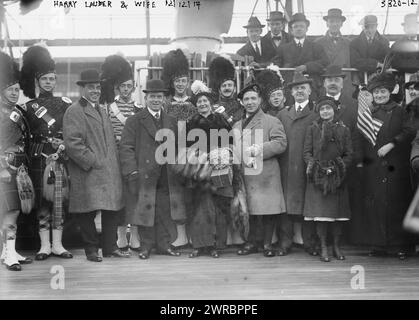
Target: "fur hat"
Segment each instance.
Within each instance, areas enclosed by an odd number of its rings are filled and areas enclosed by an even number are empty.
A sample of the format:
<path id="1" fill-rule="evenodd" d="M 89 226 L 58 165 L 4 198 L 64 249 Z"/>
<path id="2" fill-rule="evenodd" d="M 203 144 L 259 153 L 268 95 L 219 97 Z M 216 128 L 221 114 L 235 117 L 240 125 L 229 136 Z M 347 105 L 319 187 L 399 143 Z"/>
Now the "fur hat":
<path id="1" fill-rule="evenodd" d="M 41 45 L 35 45 L 28 48 L 23 55 L 22 60 L 21 79 L 20 84 L 24 94 L 28 97 L 32 99 L 36 98 L 35 91 L 35 79 L 39 79 L 43 75 L 50 73 L 55 73 L 55 63 L 50 54 L 47 48 Z"/>
<path id="2" fill-rule="evenodd" d="M 269 102 L 270 94 L 275 91 L 284 89 L 283 84 L 283 80 L 280 75 L 276 72 L 270 69 L 266 69 L 258 73 L 256 77 L 256 81 L 259 85 L 261 89 L 262 98 L 263 98 L 265 102 Z"/>
<path id="3" fill-rule="evenodd" d="M 218 92 L 219 88 L 225 81 L 230 80 L 235 81 L 235 69 L 233 61 L 228 57 L 222 56 L 220 55 L 212 60 L 209 66 L 209 86 L 214 92 Z"/>
<path id="4" fill-rule="evenodd" d="M 386 72 L 382 72 L 384 73 L 376 74 L 372 74 L 368 80 L 367 89 L 370 92 L 379 87 L 383 87 L 389 90 L 391 94 L 394 89 L 396 85 L 396 81 L 394 75 L 390 73 Z"/>
<path id="5" fill-rule="evenodd" d="M 189 77 L 189 63 L 185 55 L 181 49 L 175 49 L 177 50 L 172 50 L 167 53 L 164 57 L 162 63 L 163 69 L 161 77 L 165 84 L 165 85 L 169 90 L 169 94 L 174 94 L 174 86 L 173 82 L 176 78 L 185 77 Z"/>
<path id="6" fill-rule="evenodd" d="M 0 51 L 0 75 L 1 73 L 0 82 L 0 90 L 6 89 L 7 88 L 19 82 L 19 68 L 17 63 L 13 61 L 13 60 L 10 56 L 5 53 Z"/>
<path id="7" fill-rule="evenodd" d="M 101 67 L 102 72 L 100 78 L 102 83 L 101 98 L 101 102 L 105 102 L 110 103 L 114 101 L 115 97 L 115 87 L 126 81 L 133 79 L 133 74 L 131 66 L 129 62 L 123 57 L 119 55 L 109 55 L 105 60 Z"/>

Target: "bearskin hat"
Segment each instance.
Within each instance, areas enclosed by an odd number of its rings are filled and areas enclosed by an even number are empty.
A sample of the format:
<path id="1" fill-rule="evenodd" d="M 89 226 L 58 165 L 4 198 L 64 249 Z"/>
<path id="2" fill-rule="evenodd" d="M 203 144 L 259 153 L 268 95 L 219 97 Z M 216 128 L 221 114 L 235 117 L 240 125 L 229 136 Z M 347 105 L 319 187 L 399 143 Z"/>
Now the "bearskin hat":
<path id="1" fill-rule="evenodd" d="M 55 73 L 55 63 L 50 54 L 47 48 L 41 45 L 35 45 L 28 48 L 23 55 L 22 60 L 21 79 L 20 84 L 23 91 L 26 96 L 32 99 L 36 97 L 35 92 L 35 79 L 39 79 L 43 75 L 50 73 Z"/>
<path id="2" fill-rule="evenodd" d="M 0 89 L 2 90 L 6 88 L 19 82 L 19 68 L 17 63 L 13 61 L 13 60 L 10 56 L 5 53 L 0 51 L 0 75 L 1 73 L 0 82 Z"/>
<path id="3" fill-rule="evenodd" d="M 102 84 L 101 97 L 100 99 L 102 103 L 104 102 L 109 103 L 113 102 L 115 98 L 115 87 L 126 81 L 133 79 L 133 74 L 131 66 L 129 62 L 123 57 L 119 55 L 109 55 L 105 60 L 101 67 L 102 72 L 100 77 Z"/>
<path id="4" fill-rule="evenodd" d="M 267 102 L 269 101 L 270 95 L 273 92 L 280 89 L 283 89 L 283 81 L 281 77 L 274 71 L 269 69 L 267 69 L 258 73 L 256 77 L 256 83 L 258 83 L 261 89 L 262 98 Z"/>
<path id="5" fill-rule="evenodd" d="M 189 63 L 185 55 L 181 49 L 175 49 L 177 50 L 172 50 L 167 53 L 164 57 L 162 63 L 163 68 L 161 77 L 165 84 L 165 85 L 169 90 L 169 94 L 174 95 L 174 87 L 173 82 L 176 78 L 185 77 L 189 77 Z"/>
<path id="6" fill-rule="evenodd" d="M 209 71 L 209 86 L 214 92 L 218 92 L 219 88 L 225 81 L 230 80 L 235 81 L 235 69 L 233 61 L 227 56 L 218 56 L 212 60 L 209 66 L 208 73 Z"/>

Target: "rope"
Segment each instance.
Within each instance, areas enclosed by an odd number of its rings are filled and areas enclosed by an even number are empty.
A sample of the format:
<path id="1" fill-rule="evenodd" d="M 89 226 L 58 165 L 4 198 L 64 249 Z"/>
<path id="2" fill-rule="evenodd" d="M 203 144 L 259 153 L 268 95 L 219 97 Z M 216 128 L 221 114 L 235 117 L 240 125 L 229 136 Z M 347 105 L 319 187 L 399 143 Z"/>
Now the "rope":
<path id="1" fill-rule="evenodd" d="M 256 0 L 255 4 L 251 13 L 251 16 L 253 16 L 255 10 L 259 0 Z"/>
<path id="2" fill-rule="evenodd" d="M 384 36 L 385 32 L 387 26 L 389 13 L 389 6 L 387 6 L 386 14 L 385 23 L 382 34 L 383 34 Z"/>

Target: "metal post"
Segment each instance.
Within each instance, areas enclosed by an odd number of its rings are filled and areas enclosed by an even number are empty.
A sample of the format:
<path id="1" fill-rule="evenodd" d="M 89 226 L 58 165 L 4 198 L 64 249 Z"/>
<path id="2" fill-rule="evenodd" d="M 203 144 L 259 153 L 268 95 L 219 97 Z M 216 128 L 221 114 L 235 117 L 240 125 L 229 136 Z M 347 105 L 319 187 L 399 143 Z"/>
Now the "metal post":
<path id="1" fill-rule="evenodd" d="M 150 10 L 147 6 L 146 8 L 146 28 L 147 46 L 147 58 L 150 59 L 151 55 L 151 48 L 150 31 Z"/>
<path id="2" fill-rule="evenodd" d="M 4 1 L 2 0 L 0 0 L 0 39 L 5 39 L 4 38 L 3 35 L 3 24 L 5 21 L 5 16 Z M 4 40 L 2 42 L 1 48 L 2 48 L 6 45 L 4 45 Z"/>

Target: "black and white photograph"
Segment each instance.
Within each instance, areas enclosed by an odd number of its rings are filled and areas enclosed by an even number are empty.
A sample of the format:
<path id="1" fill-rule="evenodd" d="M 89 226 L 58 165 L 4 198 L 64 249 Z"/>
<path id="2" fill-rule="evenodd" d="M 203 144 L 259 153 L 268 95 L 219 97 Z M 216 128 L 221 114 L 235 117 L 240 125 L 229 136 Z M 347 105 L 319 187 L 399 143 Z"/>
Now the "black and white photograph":
<path id="1" fill-rule="evenodd" d="M 180 319 L 225 316 L 262 319 L 266 300 L 419 300 L 419 57 L 419 0 L 125 0 L 89 1 L 21 0 L 0 0 L 0 300 L 142 300 L 141 308 L 150 312 L 152 319 L 174 316 Z"/>

